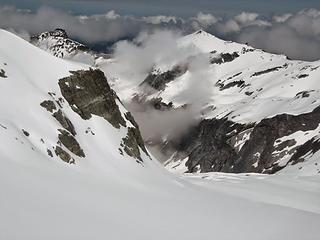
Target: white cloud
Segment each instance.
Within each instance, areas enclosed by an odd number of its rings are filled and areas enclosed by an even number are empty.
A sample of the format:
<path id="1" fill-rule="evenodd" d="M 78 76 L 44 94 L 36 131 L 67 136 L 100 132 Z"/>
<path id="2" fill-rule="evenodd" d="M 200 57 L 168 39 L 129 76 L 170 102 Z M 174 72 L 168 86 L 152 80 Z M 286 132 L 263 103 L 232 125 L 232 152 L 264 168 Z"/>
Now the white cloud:
<path id="1" fill-rule="evenodd" d="M 234 20 L 241 24 L 246 24 L 254 21 L 258 18 L 259 14 L 255 13 L 243 12 L 242 13 L 234 17 Z"/>
<path id="2" fill-rule="evenodd" d="M 286 22 L 292 15 L 291 13 L 285 13 L 287 14 L 277 15 L 273 16 L 272 20 L 275 22 L 280 23 Z"/>
<path id="3" fill-rule="evenodd" d="M 169 16 L 159 15 L 158 16 L 154 16 L 142 17 L 142 21 L 143 20 L 148 23 L 155 24 L 168 23 L 172 22 L 173 23 L 177 23 L 177 18 L 173 16 Z"/>
<path id="4" fill-rule="evenodd" d="M 207 27 L 214 24 L 218 22 L 218 19 L 214 16 L 211 14 L 207 14 L 200 12 L 199 12 L 195 18 L 193 18 L 194 20 L 198 22 L 200 26 L 205 27 Z"/>
<path id="5" fill-rule="evenodd" d="M 139 35 L 140 31 L 150 31 L 167 29 L 180 31 L 184 34 L 190 33 L 201 28 L 211 33 L 227 40 L 244 41 L 256 47 L 277 53 L 284 53 L 293 58 L 308 60 L 320 59 L 320 53 L 317 46 L 320 40 L 320 11 L 313 9 L 304 10 L 296 13 L 289 13 L 267 17 L 251 12 L 243 12 L 235 16 L 227 17 L 218 17 L 208 13 L 199 12 L 196 16 L 184 19 L 173 16 L 167 16 L 163 15 L 155 16 L 124 16 L 117 13 L 113 10 L 101 15 L 81 16 L 76 16 L 66 12 L 50 8 L 41 8 L 37 11 L 33 12 L 26 10 L 20 10 L 13 7 L 0 7 L 0 27 L 8 29 L 17 33 L 25 38 L 33 34 L 58 28 L 65 28 L 71 37 L 86 43 L 91 43 L 111 41 L 113 42 L 125 38 L 133 38 Z M 289 49 L 289 46 L 299 47 L 301 49 Z M 308 50 L 310 46 L 315 47 L 314 51 Z M 283 34 L 279 33 L 279 29 L 283 29 Z M 273 46 L 268 42 L 272 38 Z"/>

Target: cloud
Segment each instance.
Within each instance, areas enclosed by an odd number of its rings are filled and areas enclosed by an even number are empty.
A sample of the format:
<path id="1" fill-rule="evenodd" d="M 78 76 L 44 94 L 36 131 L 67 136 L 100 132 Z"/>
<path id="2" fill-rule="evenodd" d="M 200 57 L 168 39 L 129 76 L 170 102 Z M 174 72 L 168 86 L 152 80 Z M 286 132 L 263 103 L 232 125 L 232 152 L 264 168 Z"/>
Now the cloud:
<path id="1" fill-rule="evenodd" d="M 150 23 L 155 25 L 165 23 L 171 23 L 176 24 L 178 20 L 177 17 L 171 16 L 157 15 L 159 16 L 154 16 L 142 17 L 142 20 L 146 22 L 146 23 Z"/>
<path id="2" fill-rule="evenodd" d="M 274 20 L 270 26 L 262 27 L 248 27 L 244 29 L 236 36 L 236 40 L 242 42 L 247 42 L 255 47 L 261 48 L 274 53 L 282 53 L 294 59 L 313 60 L 320 60 L 320 12 L 314 9 L 297 12 L 297 14 L 287 14 L 280 17 L 278 16 L 272 19 Z"/>
<path id="3" fill-rule="evenodd" d="M 121 17 L 116 12 L 111 11 L 101 15 L 83 16 L 75 16 L 69 13 L 52 8 L 44 7 L 35 12 L 26 11 L 22 11 L 13 7 L 2 7 L 0 10 L 0 28 L 15 29 L 15 31 L 19 31 L 23 30 L 33 34 L 57 28 L 62 28 L 66 29 L 70 36 L 90 43 L 104 41 L 114 41 L 126 37 L 131 37 L 136 35 L 143 29 L 147 29 L 146 23 L 137 20 L 133 18 L 125 17 Z"/>
<path id="4" fill-rule="evenodd" d="M 162 71 L 169 70 L 176 65 L 182 62 L 189 57 L 195 54 L 196 50 L 194 47 L 189 46 L 179 47 L 177 41 L 181 37 L 181 33 L 176 31 L 160 30 L 153 30 L 155 31 L 142 32 L 132 41 L 121 41 L 115 44 L 113 53 L 114 59 L 114 63 L 109 71 L 111 71 L 122 79 L 130 79 L 130 83 L 136 85 L 142 82 L 142 81 L 153 68 L 156 65 L 163 68 Z"/>
<path id="5" fill-rule="evenodd" d="M 203 29 L 226 40 L 246 42 L 258 48 L 277 53 L 282 53 L 287 55 L 292 58 L 306 60 L 313 60 L 320 59 L 319 43 L 320 39 L 320 11 L 316 9 L 309 9 L 294 13 L 288 13 L 280 15 L 269 16 L 265 16 L 252 12 L 243 12 L 234 16 L 216 16 L 207 12 L 200 12 L 194 17 L 183 18 L 175 16 L 158 15 L 154 16 L 133 16 L 121 15 L 113 10 L 100 15 L 74 15 L 70 13 L 47 7 L 41 7 L 37 11 L 23 10 L 8 6 L 2 6 L 0 9 L 0 27 L 8 29 L 25 37 L 41 32 L 58 28 L 65 28 L 71 37 L 88 44 L 93 44 L 99 42 L 115 42 L 122 39 L 132 39 L 136 37 L 143 31 L 147 32 L 166 29 L 168 30 L 179 31 L 183 34 L 187 34 L 200 29 Z"/>
<path id="6" fill-rule="evenodd" d="M 121 41 L 115 45 L 114 54 L 114 61 L 102 67 L 109 79 L 112 78 L 121 79 L 121 84 L 126 84 L 126 89 L 137 87 L 146 77 L 152 70 L 164 72 L 173 69 L 176 65 L 183 66 L 187 65 L 187 71 L 184 75 L 184 85 L 183 89 L 177 89 L 176 101 L 187 105 L 186 107 L 174 106 L 176 108 L 163 109 L 159 110 L 154 108 L 153 104 L 148 102 L 132 101 L 132 95 L 130 96 L 126 90 L 122 95 L 121 88 L 116 90 L 128 110 L 130 110 L 141 128 L 142 135 L 145 140 L 150 143 L 161 143 L 168 140 L 172 141 L 176 140 L 200 120 L 203 107 L 209 101 L 215 80 L 215 76 L 213 66 L 209 64 L 209 54 L 205 54 L 193 46 L 181 45 L 179 41 L 181 33 L 173 31 L 158 31 L 144 32 L 132 41 Z M 136 89 L 135 93 L 140 91 Z M 142 91 L 143 94 L 148 91 Z M 161 158 L 166 159 L 163 155 Z M 157 65 L 157 69 L 153 68 Z"/>
<path id="7" fill-rule="evenodd" d="M 199 28 L 203 27 L 207 27 L 211 25 L 216 24 L 218 22 L 218 18 L 214 16 L 211 14 L 206 14 L 202 12 L 199 12 L 196 17 L 190 19 L 194 20 L 193 24 L 198 24 Z"/>
<path id="8" fill-rule="evenodd" d="M 273 16 L 272 20 L 275 22 L 280 23 L 286 22 L 292 15 L 291 13 L 284 13 L 286 14 L 278 15 Z"/>

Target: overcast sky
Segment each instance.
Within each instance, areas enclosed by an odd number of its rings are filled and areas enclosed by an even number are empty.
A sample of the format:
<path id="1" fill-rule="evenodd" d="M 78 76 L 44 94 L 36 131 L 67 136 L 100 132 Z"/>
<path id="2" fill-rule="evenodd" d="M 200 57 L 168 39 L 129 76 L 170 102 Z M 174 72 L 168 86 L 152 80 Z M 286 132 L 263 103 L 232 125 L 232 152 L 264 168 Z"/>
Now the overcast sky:
<path id="1" fill-rule="evenodd" d="M 320 8 L 320 0 L 99 0 L 17 0 L 0 0 L 0 4 L 5 5 L 14 5 L 19 8 L 26 8 L 35 10 L 42 5 L 50 6 L 73 12 L 77 14 L 87 14 L 102 13 L 111 9 L 115 10 L 121 14 L 148 15 L 160 14 L 182 16 L 184 17 L 193 15 L 200 11 L 204 12 L 233 14 L 237 12 L 246 11 L 250 11 L 269 14 L 298 11 L 305 8 Z"/>
<path id="2" fill-rule="evenodd" d="M 320 60 L 320 0 L 203 0 L 74 0 L 0 0 L 0 27 L 9 30 L 27 39 L 32 35 L 57 28 L 64 28 L 71 37 L 90 46 L 110 45 L 120 40 L 127 39 L 133 39 L 143 32 L 150 32 L 158 30 L 164 30 L 177 31 L 184 35 L 202 29 L 222 39 L 246 43 L 273 53 L 285 54 L 293 59 Z"/>

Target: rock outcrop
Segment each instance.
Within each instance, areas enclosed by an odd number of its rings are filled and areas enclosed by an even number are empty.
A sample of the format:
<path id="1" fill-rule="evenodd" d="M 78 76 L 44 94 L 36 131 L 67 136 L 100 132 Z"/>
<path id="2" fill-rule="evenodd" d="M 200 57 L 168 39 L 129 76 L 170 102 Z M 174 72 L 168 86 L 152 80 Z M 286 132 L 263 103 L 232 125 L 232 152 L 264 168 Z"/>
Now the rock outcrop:
<path id="1" fill-rule="evenodd" d="M 318 107 L 314 111 L 296 116 L 287 114 L 282 114 L 271 118 L 267 118 L 255 124 L 239 124 L 226 119 L 211 119 L 202 120 L 199 125 L 194 128 L 185 135 L 175 146 L 178 150 L 175 159 L 181 159 L 188 158 L 186 165 L 188 172 L 207 172 L 218 171 L 236 173 L 246 172 L 267 173 L 274 173 L 282 169 L 288 164 L 294 164 L 298 162 L 304 161 L 304 156 L 308 153 L 314 153 L 320 150 L 320 144 L 319 139 L 312 137 L 319 134 L 320 114 Z M 310 134 L 309 141 L 299 142 L 300 136 L 308 136 Z"/>
<path id="2" fill-rule="evenodd" d="M 72 72 L 72 75 L 68 77 L 59 80 L 59 85 L 63 96 L 68 102 L 74 111 L 80 115 L 84 119 L 90 119 L 93 114 L 102 117 L 115 127 L 120 129 L 120 126 L 126 126 L 126 123 L 122 116 L 118 106 L 116 102 L 117 98 L 116 94 L 110 87 L 105 77 L 103 72 L 99 70 L 91 70 L 85 71 L 78 71 Z"/>
<path id="3" fill-rule="evenodd" d="M 82 44 L 69 38 L 65 30 L 59 28 L 52 31 L 48 31 L 31 37 L 31 43 L 49 52 L 53 55 L 57 57 L 64 58 L 65 56 L 74 54 L 78 52 L 78 51 L 82 51 L 84 52 L 89 51 L 89 48 Z"/>
<path id="4" fill-rule="evenodd" d="M 73 110 L 85 120 L 90 119 L 94 115 L 100 116 L 109 122 L 115 128 L 127 127 L 127 135 L 122 140 L 120 151 L 121 154 L 125 153 L 134 158 L 139 162 L 142 162 L 140 148 L 148 157 L 148 153 L 146 149 L 137 124 L 131 114 L 128 112 L 122 115 L 118 105 L 121 103 L 114 91 L 111 89 L 103 72 L 99 70 L 89 69 L 91 70 L 84 71 L 84 70 L 73 72 L 71 76 L 59 80 L 59 85 L 63 96 L 67 101 Z M 56 119 L 60 122 L 63 127 L 73 134 L 74 129 L 72 124 L 62 113 L 58 111 L 54 115 Z M 66 136 L 65 134 L 60 136 L 72 144 L 64 144 L 63 139 L 60 141 L 72 152 L 73 152 L 70 148 L 76 146 L 75 142 L 72 140 L 72 136 Z M 75 154 L 79 156 L 85 155 L 77 147 Z M 128 120 L 132 126 L 128 126 L 127 122 Z"/>
<path id="5" fill-rule="evenodd" d="M 187 66 L 178 66 L 180 65 L 176 66 L 171 70 L 161 73 L 154 72 L 150 73 L 147 77 L 141 84 L 141 85 L 145 85 L 146 84 L 157 90 L 162 90 L 166 87 L 166 83 L 167 84 L 174 80 L 183 74 L 187 71 Z"/>

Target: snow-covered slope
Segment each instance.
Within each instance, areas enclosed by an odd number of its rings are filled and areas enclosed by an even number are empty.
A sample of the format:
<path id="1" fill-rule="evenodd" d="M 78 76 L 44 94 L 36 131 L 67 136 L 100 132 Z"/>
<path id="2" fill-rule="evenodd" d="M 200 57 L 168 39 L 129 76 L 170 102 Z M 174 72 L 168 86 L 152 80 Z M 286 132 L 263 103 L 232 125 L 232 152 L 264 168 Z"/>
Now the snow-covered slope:
<path id="1" fill-rule="evenodd" d="M 102 167 L 107 165 L 106 169 L 112 170 L 112 161 L 126 162 L 120 159 L 128 159 L 136 165 L 136 160 L 140 162 L 148 159 L 140 148 L 133 151 L 142 151 L 141 156 L 135 155 L 136 159 L 131 159 L 126 152 L 131 152 L 127 149 L 137 147 L 135 141 L 138 136 L 131 137 L 131 130 L 136 129 L 134 120 L 130 122 L 130 117 L 112 90 L 108 89 L 108 85 L 102 73 L 97 70 L 77 71 L 83 69 L 88 69 L 88 65 L 83 65 L 56 58 L 7 32 L 1 30 L 0 62 L 4 77 L 0 77 L 0 87 L 1 91 L 0 100 L 1 116 L 0 120 L 1 128 L 1 155 L 16 161 L 41 161 L 58 162 L 62 160 L 79 165 Z M 104 93 L 94 92 L 94 88 L 103 88 Z"/>
<path id="2" fill-rule="evenodd" d="M 56 58 L 7 32 L 0 29 L 0 143 L 0 238 L 8 240 L 15 239 L 142 239 L 179 239 L 183 240 L 200 238 L 207 239 L 215 238 L 224 239 L 296 239 L 317 240 L 319 235 L 318 223 L 320 219 L 319 190 L 315 177 L 301 177 L 294 179 L 285 175 L 265 177 L 261 175 L 235 177 L 231 175 L 203 177 L 198 178 L 173 176 L 145 154 L 134 121 L 108 86 L 103 74 L 97 70 L 87 70 L 88 66 Z M 262 191 L 255 191 L 257 187 Z"/>

